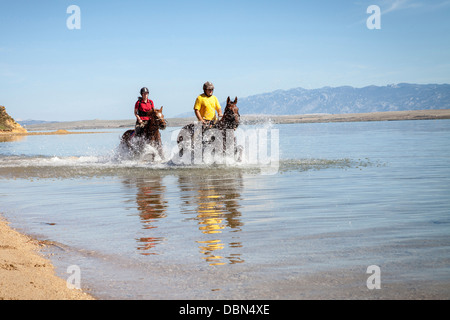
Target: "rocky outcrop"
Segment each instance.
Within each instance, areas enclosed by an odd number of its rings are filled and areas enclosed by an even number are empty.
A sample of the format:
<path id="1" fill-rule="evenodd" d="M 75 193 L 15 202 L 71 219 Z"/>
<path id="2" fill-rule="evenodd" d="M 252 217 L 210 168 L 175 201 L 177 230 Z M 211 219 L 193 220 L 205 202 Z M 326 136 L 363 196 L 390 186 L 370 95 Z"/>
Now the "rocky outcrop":
<path id="1" fill-rule="evenodd" d="M 27 130 L 25 129 L 19 124 L 10 116 L 8 114 L 5 107 L 4 106 L 0 106 L 0 133 L 27 133 Z"/>

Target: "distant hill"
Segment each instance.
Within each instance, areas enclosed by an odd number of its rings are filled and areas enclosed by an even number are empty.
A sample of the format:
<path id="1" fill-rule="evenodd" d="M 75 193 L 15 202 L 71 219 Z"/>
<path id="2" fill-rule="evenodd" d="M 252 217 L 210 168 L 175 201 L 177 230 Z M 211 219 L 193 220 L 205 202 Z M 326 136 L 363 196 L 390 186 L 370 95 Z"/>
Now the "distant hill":
<path id="1" fill-rule="evenodd" d="M 318 114 L 322 113 L 333 114 L 360 113 L 391 111 L 442 109 L 450 109 L 450 84 L 428 84 L 424 85 L 402 83 L 394 85 L 378 86 L 370 86 L 359 88 L 349 86 L 333 87 L 325 87 L 317 89 L 310 89 L 296 88 L 288 90 L 278 90 L 273 92 L 260 94 L 238 99 L 238 105 L 241 114 L 259 114 L 282 115 L 307 114 Z"/>
<path id="2" fill-rule="evenodd" d="M 26 120 L 17 120 L 16 122 L 23 126 L 23 127 L 32 126 L 30 125 L 47 124 L 54 123 L 57 121 L 53 121 L 35 120 L 28 119 Z"/>

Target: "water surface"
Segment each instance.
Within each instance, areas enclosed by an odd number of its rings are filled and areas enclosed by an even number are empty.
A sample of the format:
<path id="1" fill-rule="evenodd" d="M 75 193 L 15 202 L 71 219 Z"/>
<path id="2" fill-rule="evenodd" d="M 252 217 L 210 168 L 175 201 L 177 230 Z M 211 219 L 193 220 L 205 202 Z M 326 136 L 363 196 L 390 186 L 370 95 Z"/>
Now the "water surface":
<path id="1" fill-rule="evenodd" d="M 78 265 L 82 272 L 82 286 L 99 298 L 134 299 L 276 299 L 327 298 L 449 298 L 450 164 L 450 120 L 416 121 L 266 125 L 262 129 L 279 129 L 280 159 L 278 170 L 273 174 L 262 174 L 257 165 L 247 163 L 230 166 L 174 166 L 166 163 L 150 164 L 144 160 L 123 158 L 117 149 L 122 129 L 104 133 L 57 136 L 29 136 L 19 140 L 0 143 L 0 209 L 15 227 L 54 244 L 48 247 L 60 275 L 67 279 L 67 266 Z M 382 273 L 380 290 L 369 290 L 366 285 L 369 265 L 378 265 Z M 166 154 L 171 155 L 173 127 L 162 132 Z"/>

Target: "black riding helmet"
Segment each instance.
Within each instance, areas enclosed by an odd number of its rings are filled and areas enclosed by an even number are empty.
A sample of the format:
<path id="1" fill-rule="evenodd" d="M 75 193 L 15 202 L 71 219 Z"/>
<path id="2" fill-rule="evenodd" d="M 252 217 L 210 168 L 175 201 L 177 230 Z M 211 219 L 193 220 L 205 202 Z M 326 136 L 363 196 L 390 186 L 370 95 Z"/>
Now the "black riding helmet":
<path id="1" fill-rule="evenodd" d="M 204 83 L 203 86 L 203 90 L 205 91 L 206 89 L 210 89 L 214 90 L 214 85 L 210 82 L 208 81 Z"/>
<path id="2" fill-rule="evenodd" d="M 140 94 L 143 95 L 143 93 L 149 93 L 149 91 L 147 87 L 143 87 L 142 89 L 141 87 Z"/>

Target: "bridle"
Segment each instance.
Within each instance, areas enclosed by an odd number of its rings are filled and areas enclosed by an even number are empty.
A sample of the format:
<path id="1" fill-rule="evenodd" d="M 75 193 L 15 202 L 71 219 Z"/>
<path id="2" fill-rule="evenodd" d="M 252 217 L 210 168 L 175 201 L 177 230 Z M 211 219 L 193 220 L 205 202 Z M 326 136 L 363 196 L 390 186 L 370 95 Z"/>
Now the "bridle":
<path id="1" fill-rule="evenodd" d="M 239 124 L 240 120 L 240 116 L 239 111 L 236 106 L 235 104 L 228 104 L 226 108 L 224 114 L 222 118 L 222 120 L 224 124 L 227 128 L 236 128 Z M 235 113 L 235 108 L 237 109 Z"/>
<path id="2" fill-rule="evenodd" d="M 152 117 L 154 126 L 155 126 L 160 129 L 165 129 L 167 125 L 167 123 L 162 114 L 160 111 L 157 111 L 154 109 L 150 112 L 153 113 Z"/>

